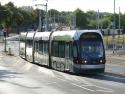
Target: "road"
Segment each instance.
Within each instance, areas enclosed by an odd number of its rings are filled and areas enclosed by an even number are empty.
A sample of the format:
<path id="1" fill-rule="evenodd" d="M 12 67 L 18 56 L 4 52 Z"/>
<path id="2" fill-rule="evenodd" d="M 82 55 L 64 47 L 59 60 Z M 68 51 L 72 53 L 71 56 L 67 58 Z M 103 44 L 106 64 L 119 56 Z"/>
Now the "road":
<path id="1" fill-rule="evenodd" d="M 49 93 L 58 94 L 77 94 L 75 93 L 82 94 L 124 94 L 125 88 L 125 78 L 121 77 L 117 77 L 112 75 L 105 74 L 99 75 L 84 75 L 82 76 L 65 73 L 60 72 L 53 70 L 37 66 L 38 65 L 34 65 L 23 60 L 18 57 L 10 56 L 5 56 L 1 55 L 0 57 L 1 61 L 0 66 L 1 64 L 0 71 L 0 94 L 51 94 Z"/>
<path id="2" fill-rule="evenodd" d="M 12 48 L 12 52 L 16 55 L 12 56 L 9 56 L 3 53 L 2 51 L 4 47 L 4 46 L 0 44 L 1 51 L 0 52 L 0 94 L 124 94 L 125 90 L 125 77 L 120 76 L 112 74 L 104 73 L 106 74 L 94 75 L 79 75 L 71 74 L 60 72 L 42 67 L 32 64 L 22 59 L 15 54 L 19 50 L 14 49 L 15 46 L 16 49 L 18 45 L 17 44 L 19 43 L 13 42 L 12 44 L 14 47 Z M 114 69 L 118 66 L 112 66 L 111 64 L 107 64 L 106 71 L 110 69 L 109 67 L 110 67 L 114 68 L 111 70 L 116 70 Z"/>

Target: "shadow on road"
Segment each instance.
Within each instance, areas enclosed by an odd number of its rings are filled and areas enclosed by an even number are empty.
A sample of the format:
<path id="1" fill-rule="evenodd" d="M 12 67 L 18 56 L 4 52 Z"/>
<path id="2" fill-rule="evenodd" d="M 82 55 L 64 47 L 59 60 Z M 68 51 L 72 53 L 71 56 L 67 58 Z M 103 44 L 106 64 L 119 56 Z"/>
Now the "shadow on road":
<path id="1" fill-rule="evenodd" d="M 17 74 L 21 74 L 23 73 L 19 73 L 8 70 L 0 70 L 0 79 L 9 78 L 17 78 Z M 19 78 L 19 77 L 18 76 L 18 78 Z"/>
<path id="2" fill-rule="evenodd" d="M 23 78 L 18 76 L 19 75 L 23 73 L 19 73 L 8 70 L 0 70 L 0 82 L 5 82 L 10 84 L 13 85 L 25 88 L 32 89 L 38 89 L 43 87 L 28 85 L 30 84 L 22 84 L 25 82 L 21 83 L 15 81 L 14 83 L 13 78 L 18 78 L 20 78 L 18 79 Z M 12 78 L 11 80 L 5 78 Z M 18 81 L 18 80 L 17 79 L 17 81 Z"/>

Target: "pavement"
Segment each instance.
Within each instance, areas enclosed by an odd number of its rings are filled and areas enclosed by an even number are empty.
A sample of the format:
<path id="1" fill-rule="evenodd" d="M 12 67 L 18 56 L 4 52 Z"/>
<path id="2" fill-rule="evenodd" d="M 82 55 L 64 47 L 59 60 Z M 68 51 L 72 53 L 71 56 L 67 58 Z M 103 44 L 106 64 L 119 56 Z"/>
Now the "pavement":
<path id="1" fill-rule="evenodd" d="M 107 59 L 106 66 L 106 71 L 107 73 L 111 73 L 117 75 L 124 76 L 125 78 L 125 53 L 123 54 L 122 52 L 122 55 L 120 51 L 120 53 L 116 52 L 113 54 L 114 53 L 110 50 L 109 50 L 107 51 L 106 52 L 106 61 Z"/>

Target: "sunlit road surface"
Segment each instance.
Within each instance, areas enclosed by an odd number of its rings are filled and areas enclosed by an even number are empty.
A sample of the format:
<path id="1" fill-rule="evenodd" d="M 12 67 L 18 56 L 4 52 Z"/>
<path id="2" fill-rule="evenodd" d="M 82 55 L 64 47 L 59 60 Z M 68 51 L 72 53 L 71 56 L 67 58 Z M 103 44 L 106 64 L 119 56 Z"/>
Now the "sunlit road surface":
<path id="1" fill-rule="evenodd" d="M 123 77 L 109 74 L 91 75 L 84 75 L 80 76 L 72 74 L 64 73 L 49 69 L 35 65 L 32 64 L 25 61 L 19 57 L 15 56 L 7 56 L 0 51 L 0 94 L 51 94 L 49 93 L 54 94 L 125 94 L 125 78 Z M 2 47 L 1 50 L 3 50 Z M 15 41 L 13 44 L 14 45 Z"/>
<path id="2" fill-rule="evenodd" d="M 29 63 L 22 60 L 19 60 L 19 57 L 9 57 L 7 56 L 6 58 L 1 56 L 1 61 L 0 66 L 1 64 L 0 71 L 0 94 L 51 94 L 49 93 L 54 94 L 124 94 L 125 90 L 125 78 L 113 76 L 113 75 L 104 74 L 100 75 L 85 75 L 81 76 L 65 73 L 60 72 L 37 66 Z"/>

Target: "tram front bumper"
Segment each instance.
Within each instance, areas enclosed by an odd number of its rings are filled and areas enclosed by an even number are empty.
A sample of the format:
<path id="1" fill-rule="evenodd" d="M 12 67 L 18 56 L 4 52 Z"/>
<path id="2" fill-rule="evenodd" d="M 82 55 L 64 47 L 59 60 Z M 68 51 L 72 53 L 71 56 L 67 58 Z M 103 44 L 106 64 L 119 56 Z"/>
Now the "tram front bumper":
<path id="1" fill-rule="evenodd" d="M 73 69 L 74 73 L 87 74 L 101 73 L 104 73 L 105 68 L 105 64 L 91 65 L 86 65 L 74 64 Z"/>

